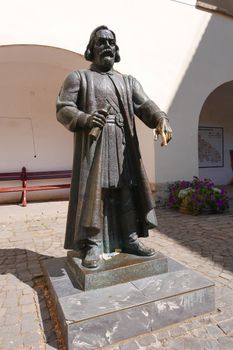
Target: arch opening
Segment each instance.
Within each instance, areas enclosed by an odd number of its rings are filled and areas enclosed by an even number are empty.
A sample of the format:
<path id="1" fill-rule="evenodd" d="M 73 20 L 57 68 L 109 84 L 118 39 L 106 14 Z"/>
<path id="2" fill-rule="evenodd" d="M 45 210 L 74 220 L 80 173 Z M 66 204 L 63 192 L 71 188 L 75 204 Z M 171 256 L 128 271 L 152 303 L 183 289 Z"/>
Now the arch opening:
<path id="1" fill-rule="evenodd" d="M 72 136 L 56 121 L 55 103 L 61 84 L 65 77 L 70 71 L 87 67 L 87 63 L 82 55 L 65 50 L 50 47 L 33 45 L 0 46 L 0 94 L 1 98 L 0 111 L 0 172 L 19 172 L 24 165 L 29 171 L 67 170 L 72 168 Z M 35 193 L 29 192 L 28 197 L 39 200 L 45 199 L 53 199 L 59 196 L 67 195 L 67 191 L 44 191 Z M 0 201 L 5 203 L 19 200 L 20 193 L 1 194 Z M 0 186 L 13 185 L 12 182 L 7 184 L 1 182 Z"/>
<path id="2" fill-rule="evenodd" d="M 233 117 L 232 119 L 233 111 L 233 81 L 229 81 L 216 88 L 207 98 L 204 103 L 200 114 L 199 121 L 198 144 L 199 170 L 199 178 L 210 178 L 218 185 L 226 185 L 232 182 L 233 176 Z"/>

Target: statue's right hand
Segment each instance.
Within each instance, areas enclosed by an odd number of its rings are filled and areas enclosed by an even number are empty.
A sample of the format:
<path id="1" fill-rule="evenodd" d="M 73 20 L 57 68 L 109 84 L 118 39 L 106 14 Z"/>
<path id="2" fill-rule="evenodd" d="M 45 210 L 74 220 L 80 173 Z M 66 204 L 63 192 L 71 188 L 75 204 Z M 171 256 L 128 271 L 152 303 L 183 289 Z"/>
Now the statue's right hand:
<path id="1" fill-rule="evenodd" d="M 102 110 L 99 110 L 94 112 L 88 117 L 87 122 L 87 124 L 85 125 L 91 129 L 95 127 L 103 128 L 106 122 L 106 118 L 107 114 L 106 111 Z"/>

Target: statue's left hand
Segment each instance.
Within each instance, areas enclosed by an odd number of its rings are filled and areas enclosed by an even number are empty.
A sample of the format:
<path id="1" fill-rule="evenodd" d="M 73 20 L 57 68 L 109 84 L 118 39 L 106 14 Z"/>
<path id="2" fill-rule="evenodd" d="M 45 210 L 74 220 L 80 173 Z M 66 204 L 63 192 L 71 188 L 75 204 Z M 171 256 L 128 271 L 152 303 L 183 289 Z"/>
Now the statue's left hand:
<path id="1" fill-rule="evenodd" d="M 161 146 L 166 146 L 168 142 L 172 139 L 172 131 L 171 127 L 167 118 L 163 117 L 159 120 L 157 127 L 153 131 L 154 135 L 154 139 L 157 140 L 158 136 L 159 134 L 161 138 Z"/>

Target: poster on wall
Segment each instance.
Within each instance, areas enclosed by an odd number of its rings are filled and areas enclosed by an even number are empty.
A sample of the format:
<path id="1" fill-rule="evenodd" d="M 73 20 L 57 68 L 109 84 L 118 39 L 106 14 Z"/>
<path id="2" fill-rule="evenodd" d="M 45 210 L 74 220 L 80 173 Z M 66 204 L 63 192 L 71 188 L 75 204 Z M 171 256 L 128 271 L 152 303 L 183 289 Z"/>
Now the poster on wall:
<path id="1" fill-rule="evenodd" d="M 223 131 L 223 127 L 199 127 L 198 135 L 199 163 L 199 168 L 205 168 L 224 167 L 224 154 Z"/>

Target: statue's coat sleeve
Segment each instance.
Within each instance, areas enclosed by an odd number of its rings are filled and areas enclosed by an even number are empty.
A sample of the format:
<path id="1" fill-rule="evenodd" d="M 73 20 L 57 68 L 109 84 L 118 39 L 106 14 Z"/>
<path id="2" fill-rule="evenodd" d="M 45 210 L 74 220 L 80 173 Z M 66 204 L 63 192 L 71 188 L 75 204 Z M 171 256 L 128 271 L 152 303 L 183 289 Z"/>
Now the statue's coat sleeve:
<path id="1" fill-rule="evenodd" d="M 74 71 L 67 76 L 62 87 L 57 100 L 57 117 L 58 121 L 62 123 L 67 129 L 71 131 L 76 131 L 78 127 L 84 128 L 85 127 L 88 115 L 82 111 L 78 109 L 77 102 L 80 91 L 81 79 L 79 72 Z"/>

